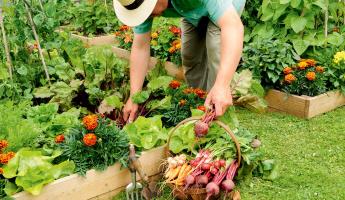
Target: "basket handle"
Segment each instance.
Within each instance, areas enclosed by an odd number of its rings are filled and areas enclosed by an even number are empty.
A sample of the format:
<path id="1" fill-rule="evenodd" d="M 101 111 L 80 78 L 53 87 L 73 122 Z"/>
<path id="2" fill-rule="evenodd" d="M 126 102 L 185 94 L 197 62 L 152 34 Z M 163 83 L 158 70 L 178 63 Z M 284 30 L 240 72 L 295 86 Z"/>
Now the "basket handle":
<path id="1" fill-rule="evenodd" d="M 194 123 L 202 118 L 202 116 L 197 116 L 195 117 L 191 117 L 186 119 L 182 121 L 169 131 L 169 136 L 167 141 L 167 145 L 165 149 L 165 153 L 168 158 L 171 155 L 170 152 L 169 148 L 171 139 L 177 129 L 181 126 L 189 122 L 194 122 Z M 218 120 L 211 121 L 217 124 L 221 127 L 228 133 L 235 144 L 235 145 L 237 152 L 237 161 L 240 165 L 241 161 L 241 154 L 240 145 L 236 137 L 229 127 L 224 123 Z"/>

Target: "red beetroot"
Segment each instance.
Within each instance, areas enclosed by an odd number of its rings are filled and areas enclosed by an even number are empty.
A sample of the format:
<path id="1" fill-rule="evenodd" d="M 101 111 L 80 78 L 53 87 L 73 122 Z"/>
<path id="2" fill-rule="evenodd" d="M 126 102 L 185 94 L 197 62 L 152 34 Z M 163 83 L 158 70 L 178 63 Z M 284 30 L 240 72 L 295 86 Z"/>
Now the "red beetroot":
<path id="1" fill-rule="evenodd" d="M 209 171 L 211 167 L 212 166 L 208 163 L 203 163 L 205 164 L 202 164 L 201 168 L 203 169 L 201 170 L 208 171 Z"/>
<path id="2" fill-rule="evenodd" d="M 225 160 L 221 159 L 220 161 L 219 159 L 219 162 L 221 166 L 221 167 L 225 167 L 226 163 Z"/>
<path id="3" fill-rule="evenodd" d="M 216 175 L 218 173 L 218 169 L 213 167 L 210 171 L 211 174 Z"/>
<path id="4" fill-rule="evenodd" d="M 204 116 L 203 115 L 202 119 L 196 122 L 194 128 L 194 132 L 197 137 L 202 137 L 206 135 L 207 135 L 209 129 L 209 125 L 211 121 L 215 118 L 215 113 L 213 109 L 209 110 L 208 110 Z"/>
<path id="5" fill-rule="evenodd" d="M 227 192 L 231 192 L 235 186 L 234 182 L 233 181 L 228 179 L 229 180 L 224 180 L 221 185 L 222 189 L 226 191 Z"/>
<path id="6" fill-rule="evenodd" d="M 218 169 L 221 167 L 220 162 L 219 160 L 218 160 L 214 162 L 213 166 Z"/>
<path id="7" fill-rule="evenodd" d="M 212 196 L 217 196 L 219 193 L 219 186 L 220 184 L 226 176 L 229 168 L 230 166 L 227 167 L 227 168 L 223 170 L 218 172 L 219 173 L 215 175 L 212 182 L 208 183 L 206 187 L 207 195 L 206 200 L 207 200 Z"/>
<path id="8" fill-rule="evenodd" d="M 203 186 L 205 186 L 208 182 L 209 180 L 207 176 L 205 175 L 200 175 L 195 178 L 196 180 L 196 184 Z"/>
<path id="9" fill-rule="evenodd" d="M 206 200 L 208 200 L 211 196 L 215 195 L 213 196 L 217 196 L 219 193 L 219 187 L 215 182 L 211 182 L 207 184 L 206 188 L 207 196 Z"/>
<path id="10" fill-rule="evenodd" d="M 208 132 L 209 128 L 209 125 L 206 123 L 202 121 L 198 121 L 195 123 L 194 130 L 195 134 L 197 137 L 201 137 L 205 136 Z"/>

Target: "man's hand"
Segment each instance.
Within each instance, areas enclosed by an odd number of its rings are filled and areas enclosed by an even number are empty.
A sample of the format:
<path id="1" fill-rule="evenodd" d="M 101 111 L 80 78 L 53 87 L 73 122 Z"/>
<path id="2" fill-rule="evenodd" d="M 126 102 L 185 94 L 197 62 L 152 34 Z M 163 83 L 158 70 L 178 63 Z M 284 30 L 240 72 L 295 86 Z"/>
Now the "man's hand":
<path id="1" fill-rule="evenodd" d="M 129 98 L 125 105 L 123 109 L 123 117 L 124 121 L 127 121 L 125 122 L 130 123 L 134 121 L 136 117 L 138 110 L 138 104 L 133 103 L 131 99 L 132 98 Z"/>
<path id="2" fill-rule="evenodd" d="M 216 116 L 218 117 L 223 115 L 226 111 L 226 110 L 229 106 L 233 105 L 232 96 L 230 88 L 228 85 L 222 86 L 214 85 L 213 87 L 208 94 L 206 100 L 205 99 L 205 104 L 206 108 L 207 108 L 212 105 L 216 106 L 215 107 Z"/>

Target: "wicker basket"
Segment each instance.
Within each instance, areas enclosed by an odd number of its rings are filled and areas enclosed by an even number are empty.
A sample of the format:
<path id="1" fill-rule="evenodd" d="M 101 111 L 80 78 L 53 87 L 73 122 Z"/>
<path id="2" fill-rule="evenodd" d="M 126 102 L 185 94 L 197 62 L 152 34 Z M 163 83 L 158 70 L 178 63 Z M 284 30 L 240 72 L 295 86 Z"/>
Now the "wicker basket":
<path id="1" fill-rule="evenodd" d="M 190 188 L 184 191 L 182 187 L 177 187 L 171 184 L 167 185 L 173 190 L 173 194 L 175 198 L 182 200 L 190 200 L 188 199 L 197 200 L 205 200 L 207 195 L 206 189 L 204 188 Z M 236 137 L 229 127 L 225 124 L 222 122 L 218 120 L 214 120 L 213 123 L 215 123 L 224 129 L 230 136 L 233 141 L 234 141 L 237 152 L 237 161 L 240 165 L 241 161 L 241 156 L 240 145 Z M 167 157 L 172 156 L 172 155 L 169 149 L 171 139 L 176 130 L 181 126 L 189 122 L 194 122 L 194 123 L 201 119 L 202 117 L 198 116 L 200 117 L 191 117 L 186 119 L 181 122 L 176 126 L 169 132 L 169 137 L 167 143 L 166 150 L 165 150 Z M 219 199 L 219 195 L 218 197 L 213 197 L 209 199 L 215 199 Z"/>

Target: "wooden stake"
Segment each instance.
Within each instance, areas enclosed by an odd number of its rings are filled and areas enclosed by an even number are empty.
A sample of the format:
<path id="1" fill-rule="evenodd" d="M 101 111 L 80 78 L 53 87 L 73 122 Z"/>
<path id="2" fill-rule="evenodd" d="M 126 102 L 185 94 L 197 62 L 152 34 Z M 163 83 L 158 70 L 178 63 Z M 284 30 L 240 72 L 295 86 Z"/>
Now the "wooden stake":
<path id="1" fill-rule="evenodd" d="M 46 77 L 48 81 L 49 85 L 51 85 L 50 79 L 47 66 L 46 65 L 43 54 L 42 49 L 40 44 L 38 35 L 36 31 L 35 25 L 32 18 L 30 8 L 29 10 L 29 5 L 27 1 L 25 0 L 24 3 L 28 16 L 31 27 L 35 38 L 35 40 L 37 44 L 40 57 L 42 62 Z"/>
<path id="2" fill-rule="evenodd" d="M 13 70 L 10 54 L 9 47 L 7 40 L 6 34 L 4 26 L 3 18 L 3 14 L 2 14 L 3 12 L 1 7 L 0 10 L 0 22 L 1 30 L 3 38 L 3 42 L 5 50 L 6 56 L 6 64 L 8 68 L 10 79 L 13 80 L 12 70 Z"/>
<path id="3" fill-rule="evenodd" d="M 329 18 L 328 5 L 329 5 L 328 0 L 326 0 L 326 3 L 325 16 L 324 22 L 325 26 L 324 33 L 326 39 L 328 36 L 328 22 Z"/>

